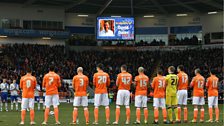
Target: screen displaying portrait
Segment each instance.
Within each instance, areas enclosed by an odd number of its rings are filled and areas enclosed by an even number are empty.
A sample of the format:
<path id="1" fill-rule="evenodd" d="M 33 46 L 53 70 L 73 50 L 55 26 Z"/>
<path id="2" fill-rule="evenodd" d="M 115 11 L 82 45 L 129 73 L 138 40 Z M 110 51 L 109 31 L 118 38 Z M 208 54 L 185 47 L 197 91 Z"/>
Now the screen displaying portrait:
<path id="1" fill-rule="evenodd" d="M 97 20 L 97 28 L 96 38 L 99 40 L 134 40 L 134 18 L 122 18 L 104 17 L 98 17 Z"/>

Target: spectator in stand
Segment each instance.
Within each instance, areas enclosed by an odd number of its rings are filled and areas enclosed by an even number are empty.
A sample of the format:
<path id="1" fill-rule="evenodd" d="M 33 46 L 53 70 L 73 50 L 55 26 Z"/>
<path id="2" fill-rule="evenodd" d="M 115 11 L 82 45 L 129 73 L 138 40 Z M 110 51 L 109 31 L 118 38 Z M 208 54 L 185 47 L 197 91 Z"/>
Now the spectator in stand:
<path id="1" fill-rule="evenodd" d="M 171 46 L 178 45 L 200 45 L 201 43 L 201 41 L 197 38 L 198 37 L 194 35 L 190 38 L 187 37 L 179 39 L 177 38 L 173 40 L 174 39 L 170 40 L 169 41 L 169 45 L 173 45 Z"/>
<path id="2" fill-rule="evenodd" d="M 223 103 L 224 98 L 223 95 L 224 97 L 224 80 L 222 80 L 218 85 L 220 86 L 218 87 L 219 93 L 219 98 Z"/>
<path id="3" fill-rule="evenodd" d="M 57 72 L 62 78 L 72 78 L 75 73 L 74 69 L 81 65 L 86 71 L 83 73 L 88 76 L 92 83 L 92 77 L 95 70 L 95 66 L 100 62 L 107 65 L 105 71 L 109 73 L 111 78 L 111 81 L 116 80 L 116 77 L 119 72 L 119 67 L 123 64 L 127 64 L 128 68 L 131 68 L 127 71 L 131 73 L 135 76 L 137 75 L 137 71 L 136 71 L 139 66 L 143 66 L 147 71 L 144 73 L 150 77 L 154 73 L 154 69 L 158 66 L 160 66 L 164 69 L 171 65 L 177 66 L 182 63 L 186 68 L 186 72 L 189 76 L 190 81 L 194 74 L 194 69 L 199 67 L 202 71 L 202 75 L 207 78 L 209 74 L 208 70 L 210 67 L 215 69 L 215 73 L 220 80 L 223 80 L 223 56 L 222 48 L 216 49 L 195 49 L 180 51 L 176 50 L 168 51 L 130 51 L 126 50 L 122 51 L 114 50 L 116 51 L 85 51 L 81 52 L 69 51 L 65 51 L 65 47 L 63 46 L 36 45 L 15 44 L 13 45 L 3 45 L 2 50 L 4 57 L 0 62 L 0 78 L 6 77 L 9 80 L 15 79 L 19 80 L 21 76 L 25 75 L 25 71 L 28 66 L 31 66 L 31 68 L 35 73 L 38 82 L 41 82 L 44 74 L 48 73 L 48 65 L 54 63 L 57 67 Z M 113 87 L 114 83 L 111 83 L 112 87 Z"/>

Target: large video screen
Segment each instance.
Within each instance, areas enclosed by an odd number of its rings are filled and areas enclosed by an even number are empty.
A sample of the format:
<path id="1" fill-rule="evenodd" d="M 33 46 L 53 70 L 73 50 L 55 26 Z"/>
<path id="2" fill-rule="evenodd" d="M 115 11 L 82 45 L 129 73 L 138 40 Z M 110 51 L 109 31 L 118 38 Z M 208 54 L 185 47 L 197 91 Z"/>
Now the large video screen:
<path id="1" fill-rule="evenodd" d="M 98 40 L 134 40 L 134 18 L 130 18 L 116 17 L 97 17 L 97 21 L 96 30 L 97 30 L 96 37 Z"/>

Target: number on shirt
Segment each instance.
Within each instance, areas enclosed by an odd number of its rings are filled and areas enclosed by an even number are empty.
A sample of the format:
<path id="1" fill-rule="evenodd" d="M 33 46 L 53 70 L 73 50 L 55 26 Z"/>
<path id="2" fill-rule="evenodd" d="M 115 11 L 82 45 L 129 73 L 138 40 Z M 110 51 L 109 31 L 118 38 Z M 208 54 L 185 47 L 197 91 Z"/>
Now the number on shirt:
<path id="1" fill-rule="evenodd" d="M 157 81 L 159 82 L 158 88 L 164 88 L 165 86 L 165 82 L 162 80 Z"/>
<path id="2" fill-rule="evenodd" d="M 29 88 L 31 87 L 31 80 L 27 80 L 26 83 L 26 87 Z"/>
<path id="3" fill-rule="evenodd" d="M 140 80 L 140 87 L 145 87 L 147 84 L 146 80 Z"/>
<path id="4" fill-rule="evenodd" d="M 218 81 L 213 80 L 212 82 L 212 86 L 213 88 L 217 88 L 218 83 L 216 82 Z"/>
<path id="5" fill-rule="evenodd" d="M 186 83 L 188 79 L 188 77 L 184 75 L 183 77 L 182 75 L 182 83 Z"/>
<path id="6" fill-rule="evenodd" d="M 171 81 L 171 85 L 176 85 L 177 83 L 176 84 L 177 80 L 176 78 L 172 78 Z"/>
<path id="7" fill-rule="evenodd" d="M 98 84 L 102 84 L 106 83 L 107 80 L 105 79 L 107 79 L 106 76 L 98 76 Z"/>
<path id="8" fill-rule="evenodd" d="M 84 84 L 84 79 L 82 78 L 78 79 L 80 80 L 80 86 L 83 86 Z"/>
<path id="9" fill-rule="evenodd" d="M 49 83 L 47 84 L 51 85 L 53 83 L 54 79 L 53 77 L 49 77 Z"/>
<path id="10" fill-rule="evenodd" d="M 130 79 L 131 81 L 130 77 L 122 77 L 122 83 L 126 84 L 125 85 L 130 83 Z"/>
<path id="11" fill-rule="evenodd" d="M 202 81 L 198 81 L 198 88 L 203 88 L 204 82 Z"/>

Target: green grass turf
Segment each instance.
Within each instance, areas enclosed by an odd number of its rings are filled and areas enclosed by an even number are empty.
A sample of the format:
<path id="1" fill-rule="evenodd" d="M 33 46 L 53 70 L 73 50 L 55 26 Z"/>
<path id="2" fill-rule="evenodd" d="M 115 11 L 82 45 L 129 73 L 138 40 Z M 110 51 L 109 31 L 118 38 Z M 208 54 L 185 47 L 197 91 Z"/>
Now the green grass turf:
<path id="1" fill-rule="evenodd" d="M 15 126 L 19 124 L 20 120 L 20 110 L 19 112 L 15 111 L 10 111 L 8 112 L 0 112 L 0 126 Z M 72 123 L 72 114 L 73 108 L 72 103 L 68 104 L 66 103 L 62 103 L 59 107 L 59 119 L 61 123 L 62 126 L 68 126 L 71 121 Z M 186 123 L 176 124 L 174 125 L 189 126 L 224 126 L 223 121 L 223 105 L 219 105 L 220 111 L 220 122 L 218 123 Z M 105 111 L 104 107 L 100 107 L 99 110 L 99 126 L 105 126 Z M 35 114 L 35 120 L 37 124 L 37 126 L 40 126 L 44 118 L 44 112 L 42 111 L 37 111 L 36 109 Z M 149 124 L 147 125 L 152 125 L 153 119 L 153 110 L 152 103 L 148 103 L 149 112 L 149 116 L 148 120 Z M 85 125 L 85 119 L 83 113 L 83 109 L 79 107 L 79 125 L 81 126 Z M 121 106 L 121 113 L 120 118 L 119 125 L 123 126 L 124 125 L 126 116 L 125 115 L 125 108 Z M 111 124 L 115 119 L 115 105 L 113 102 L 110 106 L 111 114 L 110 113 Z M 133 104 L 131 104 L 131 125 L 135 125 L 132 123 L 134 122 L 136 117 L 135 114 L 135 108 Z M 90 126 L 94 120 L 94 113 L 93 115 L 94 108 L 92 104 L 89 105 L 90 119 Z M 192 120 L 193 116 L 193 109 L 192 105 L 188 105 L 188 118 L 189 122 Z M 48 126 L 49 125 L 53 126 L 55 122 L 54 120 L 54 116 L 49 116 Z M 205 105 L 205 120 L 209 120 L 207 105 Z M 26 117 L 25 124 L 29 126 L 29 112 L 26 113 Z M 143 112 L 141 109 L 141 120 L 143 123 Z M 160 120 L 158 121 L 162 122 L 162 114 L 160 109 Z M 164 124 L 160 123 L 159 126 L 163 125 Z M 215 118 L 215 115 L 212 117 Z"/>

